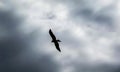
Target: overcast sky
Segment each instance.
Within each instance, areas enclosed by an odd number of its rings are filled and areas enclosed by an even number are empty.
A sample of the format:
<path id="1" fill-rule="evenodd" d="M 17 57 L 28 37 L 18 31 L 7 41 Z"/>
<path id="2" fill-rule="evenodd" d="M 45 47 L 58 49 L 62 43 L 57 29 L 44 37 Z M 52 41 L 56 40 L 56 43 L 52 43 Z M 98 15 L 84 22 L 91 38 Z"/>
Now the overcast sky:
<path id="1" fill-rule="evenodd" d="M 1 0 L 0 3 L 0 72 L 120 72 L 120 19 L 120 1 L 118 0 Z M 60 42 L 61 53 L 56 50 L 54 45 L 55 44 L 51 43 L 51 38 L 49 34 L 49 29 L 52 29 L 57 38 L 61 40 L 63 42 Z"/>

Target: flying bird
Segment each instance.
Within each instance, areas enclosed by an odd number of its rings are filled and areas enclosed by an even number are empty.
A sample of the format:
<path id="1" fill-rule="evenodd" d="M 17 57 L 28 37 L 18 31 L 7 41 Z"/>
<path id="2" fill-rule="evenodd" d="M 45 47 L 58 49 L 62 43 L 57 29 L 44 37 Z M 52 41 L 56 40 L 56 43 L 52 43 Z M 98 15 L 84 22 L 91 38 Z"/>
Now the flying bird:
<path id="1" fill-rule="evenodd" d="M 57 43 L 62 41 L 58 40 L 57 40 L 51 29 L 50 28 L 49 33 L 52 39 L 51 43 L 52 41 L 55 45 L 56 49 L 60 52 L 61 52 L 59 45 L 59 43 Z"/>

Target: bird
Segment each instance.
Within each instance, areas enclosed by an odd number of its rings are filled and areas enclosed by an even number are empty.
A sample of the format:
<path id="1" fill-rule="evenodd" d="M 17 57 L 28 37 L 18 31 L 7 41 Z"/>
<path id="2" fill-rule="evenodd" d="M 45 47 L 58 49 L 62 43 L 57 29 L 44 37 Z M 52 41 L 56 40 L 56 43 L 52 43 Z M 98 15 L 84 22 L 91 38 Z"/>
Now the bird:
<path id="1" fill-rule="evenodd" d="M 59 39 L 57 40 L 51 29 L 49 31 L 50 37 L 51 35 L 52 41 L 50 42 L 54 43 L 55 46 L 58 51 L 61 52 L 59 45 L 59 43 L 57 42 L 61 42 Z"/>

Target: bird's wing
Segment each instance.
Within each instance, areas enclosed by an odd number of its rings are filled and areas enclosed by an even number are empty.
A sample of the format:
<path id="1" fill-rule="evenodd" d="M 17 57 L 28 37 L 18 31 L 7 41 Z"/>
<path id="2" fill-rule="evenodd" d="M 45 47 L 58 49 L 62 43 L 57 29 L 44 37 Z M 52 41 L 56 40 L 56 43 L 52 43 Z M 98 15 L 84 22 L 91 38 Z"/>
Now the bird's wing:
<path id="1" fill-rule="evenodd" d="M 50 28 L 49 32 L 50 36 L 54 39 L 56 39 L 56 38 L 52 31 L 51 30 Z"/>
<path id="2" fill-rule="evenodd" d="M 59 45 L 59 43 L 58 42 L 54 42 L 55 45 L 57 50 L 61 52 Z"/>

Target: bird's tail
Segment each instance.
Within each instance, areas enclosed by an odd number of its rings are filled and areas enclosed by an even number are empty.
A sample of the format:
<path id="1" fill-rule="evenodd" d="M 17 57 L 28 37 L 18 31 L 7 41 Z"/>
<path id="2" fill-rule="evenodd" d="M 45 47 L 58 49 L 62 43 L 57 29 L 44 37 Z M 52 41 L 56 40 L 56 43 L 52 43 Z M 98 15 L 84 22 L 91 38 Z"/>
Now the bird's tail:
<path id="1" fill-rule="evenodd" d="M 62 42 L 59 40 L 57 40 L 57 42 Z M 53 40 L 50 42 L 55 42 Z"/>
<path id="2" fill-rule="evenodd" d="M 56 41 L 60 42 L 62 41 L 58 40 Z"/>

